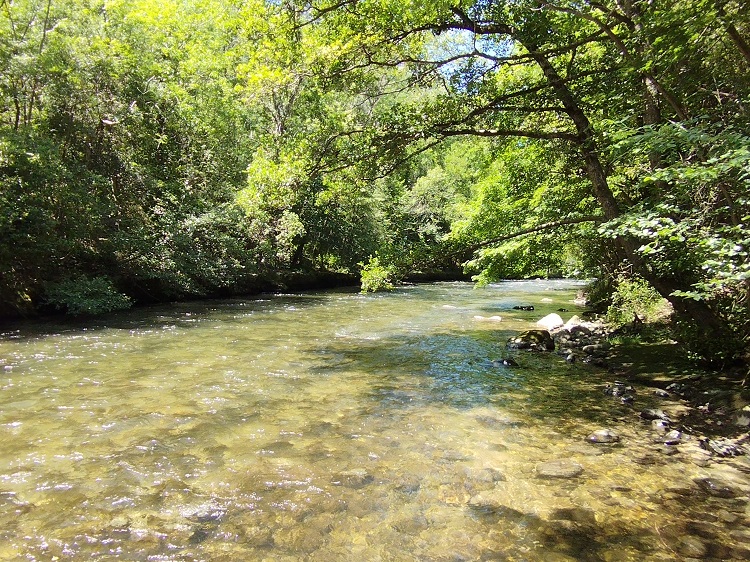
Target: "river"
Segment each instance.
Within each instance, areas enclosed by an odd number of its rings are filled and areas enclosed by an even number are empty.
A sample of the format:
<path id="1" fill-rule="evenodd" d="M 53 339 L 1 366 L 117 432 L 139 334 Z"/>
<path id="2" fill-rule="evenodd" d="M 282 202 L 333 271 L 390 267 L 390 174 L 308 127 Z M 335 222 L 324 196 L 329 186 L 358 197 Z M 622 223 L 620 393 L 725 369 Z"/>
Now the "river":
<path id="1" fill-rule="evenodd" d="M 695 482 L 712 474 L 695 444 L 665 447 L 631 409 L 601 392 L 614 375 L 581 363 L 570 364 L 554 353 L 515 353 L 518 366 L 503 367 L 491 362 L 508 356 L 504 341 L 548 313 L 565 307 L 565 320 L 579 310 L 572 302 L 580 285 L 564 281 L 501 282 L 481 289 L 466 283 L 441 283 L 406 287 L 376 296 L 334 291 L 167 305 L 136 310 L 94 321 L 26 323 L 4 331 L 0 344 L 0 560 L 425 561 L 522 560 L 526 561 L 740 559 L 748 524 L 747 499 L 708 493 Z M 566 478 L 540 478 L 539 466 L 552 460 L 580 466 L 582 473 Z M 617 445 L 590 445 L 585 436 L 600 428 L 612 428 L 623 437 Z M 645 408 L 657 399 L 643 393 L 638 402 Z M 535 311 L 514 311 L 513 306 L 531 304 Z"/>

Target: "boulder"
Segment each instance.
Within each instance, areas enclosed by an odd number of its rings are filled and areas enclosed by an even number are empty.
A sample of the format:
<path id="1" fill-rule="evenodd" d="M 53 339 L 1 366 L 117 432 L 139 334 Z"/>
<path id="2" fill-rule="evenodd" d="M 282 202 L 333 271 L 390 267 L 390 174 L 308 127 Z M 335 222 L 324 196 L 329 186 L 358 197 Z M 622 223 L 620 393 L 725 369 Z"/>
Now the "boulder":
<path id="1" fill-rule="evenodd" d="M 525 349 L 553 351 L 555 348 L 554 340 L 548 330 L 528 330 L 508 339 L 506 347 L 511 350 L 518 350 Z"/>
<path id="2" fill-rule="evenodd" d="M 560 316 L 556 313 L 551 313 L 539 320 L 536 324 L 541 327 L 547 330 L 553 330 L 560 327 L 564 326 L 564 322 Z"/>

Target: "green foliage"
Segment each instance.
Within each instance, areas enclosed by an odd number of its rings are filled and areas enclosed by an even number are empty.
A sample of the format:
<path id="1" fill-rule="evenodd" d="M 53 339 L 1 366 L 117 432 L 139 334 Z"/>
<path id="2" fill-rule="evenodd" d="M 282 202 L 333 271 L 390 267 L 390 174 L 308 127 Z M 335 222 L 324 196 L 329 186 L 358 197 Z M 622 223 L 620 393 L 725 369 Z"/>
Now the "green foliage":
<path id="1" fill-rule="evenodd" d="M 363 288 L 387 286 L 396 275 L 467 267 L 482 282 L 499 278 L 585 273 L 614 288 L 619 271 L 632 271 L 662 292 L 689 323 L 717 334 L 750 334 L 749 264 L 750 176 L 749 56 L 745 39 L 750 21 L 742 2 L 697 1 L 616 3 L 459 0 L 428 2 L 385 0 L 291 2 L 184 0 L 18 0 L 0 5 L 0 312 L 32 312 L 45 298 L 70 311 L 89 298 L 64 284 L 76 278 L 93 287 L 104 271 L 135 301 L 247 291 L 281 271 L 362 271 Z M 641 287 L 621 281 L 615 300 L 627 309 Z M 106 302 L 111 286 L 90 298 Z M 607 224 L 575 221 L 605 216 Z"/>
<path id="2" fill-rule="evenodd" d="M 46 299 L 47 303 L 72 315 L 95 315 L 129 308 L 132 303 L 131 299 L 122 293 L 117 291 L 113 285 L 111 280 L 106 277 L 100 276 L 92 278 L 80 277 L 49 284 L 46 288 Z"/>
<path id="3" fill-rule="evenodd" d="M 607 310 L 607 321 L 617 327 L 640 322 L 650 323 L 667 319 L 671 313 L 671 306 L 659 293 L 644 280 L 636 277 L 625 277 L 621 276 L 618 279 L 611 303 Z"/>
<path id="4" fill-rule="evenodd" d="M 381 264 L 379 257 L 375 256 L 370 258 L 367 264 L 361 263 L 361 292 L 365 293 L 372 292 L 388 291 L 394 288 L 393 282 L 394 272 L 391 267 Z"/>

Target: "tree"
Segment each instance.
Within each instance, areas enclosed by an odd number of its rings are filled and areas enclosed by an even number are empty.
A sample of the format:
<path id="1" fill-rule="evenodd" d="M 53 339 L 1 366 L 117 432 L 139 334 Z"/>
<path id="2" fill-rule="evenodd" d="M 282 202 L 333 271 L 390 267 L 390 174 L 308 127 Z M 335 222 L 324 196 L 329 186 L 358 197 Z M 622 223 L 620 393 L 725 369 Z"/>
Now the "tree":
<path id="1" fill-rule="evenodd" d="M 679 160 L 685 152 L 651 145 L 644 153 L 650 158 L 643 170 L 617 164 L 618 139 L 629 136 L 640 139 L 667 116 L 689 129 L 707 121 L 740 127 L 746 120 L 743 108 L 736 103 L 747 93 L 747 73 L 725 71 L 730 65 L 720 64 L 721 71 L 714 71 L 709 64 L 737 62 L 744 51 L 735 31 L 748 25 L 739 16 L 742 3 L 680 2 L 666 7 L 644 2 L 605 3 L 525 0 L 520 2 L 437 2 L 422 6 L 366 1 L 313 4 L 306 12 L 311 22 L 325 17 L 345 32 L 352 47 L 346 54 L 344 68 L 401 67 L 411 70 L 411 86 L 427 92 L 422 103 L 400 108 L 395 118 L 379 125 L 380 153 L 390 157 L 404 145 L 425 146 L 451 137 L 471 135 L 492 138 L 522 138 L 551 142 L 575 159 L 569 173 L 583 169 L 603 219 L 613 224 L 640 209 L 664 202 L 666 174 L 651 174 Z M 697 259 L 687 266 L 668 260 L 658 266 L 644 253 L 642 241 L 634 230 L 610 229 L 621 259 L 648 281 L 712 341 L 736 341 L 719 306 L 707 298 L 686 298 L 690 289 L 704 277 Z M 633 174 L 630 182 L 642 185 L 639 202 L 628 197 L 629 186 L 612 183 L 621 174 Z M 722 238 L 723 226 L 709 220 L 702 223 Z M 441 36 L 449 35 L 453 50 L 436 47 Z M 660 177 L 647 191 L 645 177 Z M 709 117 L 689 122 L 693 115 L 708 113 Z M 729 23 L 727 9 L 737 18 Z M 715 39 L 727 39 L 716 48 Z"/>

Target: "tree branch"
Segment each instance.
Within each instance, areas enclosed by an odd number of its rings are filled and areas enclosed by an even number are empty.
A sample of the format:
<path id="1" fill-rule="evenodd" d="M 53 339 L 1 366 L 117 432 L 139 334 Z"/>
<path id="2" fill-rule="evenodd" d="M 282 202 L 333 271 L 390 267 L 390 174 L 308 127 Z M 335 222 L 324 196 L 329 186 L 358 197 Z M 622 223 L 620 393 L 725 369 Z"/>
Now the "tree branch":
<path id="1" fill-rule="evenodd" d="M 617 48 L 621 55 L 633 64 L 639 64 L 633 56 L 625 44 L 609 25 L 592 15 L 573 8 L 569 8 L 557 5 L 547 2 L 540 2 L 541 8 L 547 8 L 552 10 L 582 18 L 595 24 L 612 42 Z M 677 116 L 683 121 L 689 118 L 683 107 L 672 94 L 665 89 L 652 73 L 641 70 L 640 72 L 644 79 L 658 91 L 672 108 Z"/>
<path id="2" fill-rule="evenodd" d="M 445 130 L 437 129 L 435 134 L 445 138 L 458 136 L 497 137 L 520 137 L 544 140 L 564 140 L 572 142 L 580 142 L 580 138 L 576 135 L 571 133 L 554 131 L 547 132 L 533 131 L 529 131 L 517 129 L 486 129 L 465 128 L 461 129 L 447 129 Z"/>
<path id="3" fill-rule="evenodd" d="M 598 215 L 593 215 L 584 217 L 568 218 L 549 222 L 516 231 L 510 234 L 499 236 L 473 245 L 463 249 L 462 252 L 475 252 L 480 249 L 497 244 L 519 237 L 529 234 L 571 225 L 589 222 L 601 222 L 605 220 L 605 217 Z"/>

